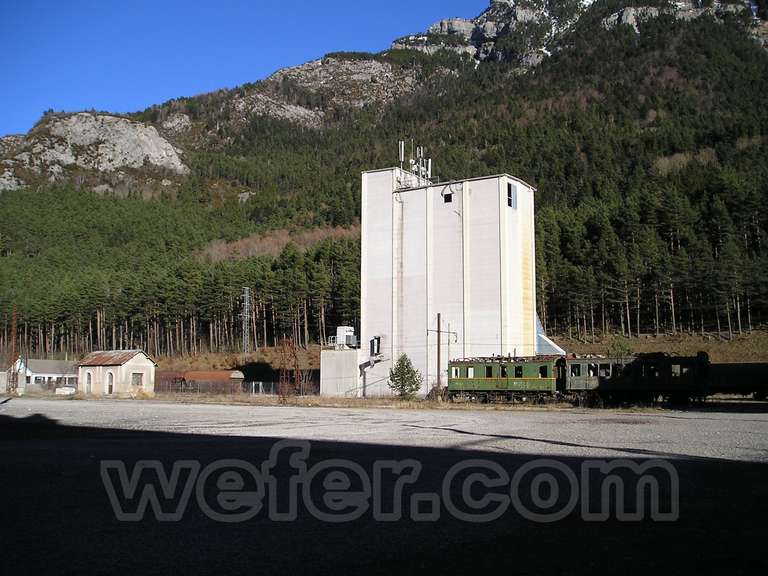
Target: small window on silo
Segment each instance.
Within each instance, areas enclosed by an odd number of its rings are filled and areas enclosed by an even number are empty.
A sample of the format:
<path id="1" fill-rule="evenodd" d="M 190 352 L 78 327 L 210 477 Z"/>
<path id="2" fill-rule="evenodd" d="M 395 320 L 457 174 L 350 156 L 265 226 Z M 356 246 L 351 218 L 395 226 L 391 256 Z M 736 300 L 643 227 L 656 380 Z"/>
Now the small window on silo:
<path id="1" fill-rule="evenodd" d="M 452 193 L 447 193 L 443 195 L 444 204 L 445 203 L 452 203 L 452 199 L 453 195 Z"/>
<path id="2" fill-rule="evenodd" d="M 508 190 L 508 196 L 507 200 L 508 202 L 508 206 L 514 209 L 517 209 L 517 189 L 512 183 L 508 183 L 507 192 Z"/>

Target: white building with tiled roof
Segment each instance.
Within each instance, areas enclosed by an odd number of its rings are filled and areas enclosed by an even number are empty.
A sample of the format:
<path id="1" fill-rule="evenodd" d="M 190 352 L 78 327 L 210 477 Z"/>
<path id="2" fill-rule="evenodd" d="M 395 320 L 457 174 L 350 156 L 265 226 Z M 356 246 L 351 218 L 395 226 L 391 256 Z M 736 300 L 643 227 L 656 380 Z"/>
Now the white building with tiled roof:
<path id="1" fill-rule="evenodd" d="M 134 395 L 141 392 L 150 394 L 154 393 L 156 363 L 142 350 L 120 350 L 118 351 L 98 351 L 90 353 L 79 362 L 78 367 L 79 391 L 85 394 L 102 396 L 124 395 Z"/>

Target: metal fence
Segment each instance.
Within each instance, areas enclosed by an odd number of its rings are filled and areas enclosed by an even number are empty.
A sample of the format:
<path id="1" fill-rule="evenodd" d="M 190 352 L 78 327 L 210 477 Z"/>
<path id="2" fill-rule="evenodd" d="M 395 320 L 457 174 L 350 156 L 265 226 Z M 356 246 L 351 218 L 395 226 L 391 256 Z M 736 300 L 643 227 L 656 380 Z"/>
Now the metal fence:
<path id="1" fill-rule="evenodd" d="M 222 395 L 247 395 L 251 396 L 266 395 L 278 395 L 278 382 L 231 382 L 189 381 L 180 379 L 155 382 L 155 393 Z"/>

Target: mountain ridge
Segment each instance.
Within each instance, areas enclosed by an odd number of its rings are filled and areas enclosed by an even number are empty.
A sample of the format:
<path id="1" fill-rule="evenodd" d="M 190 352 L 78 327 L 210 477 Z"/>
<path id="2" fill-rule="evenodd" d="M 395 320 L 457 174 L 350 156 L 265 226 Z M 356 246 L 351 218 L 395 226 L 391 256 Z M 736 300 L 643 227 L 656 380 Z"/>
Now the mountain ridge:
<path id="1" fill-rule="evenodd" d="M 28 134 L 0 137 L 0 191 L 63 181 L 76 181 L 98 191 L 124 191 L 138 187 L 148 196 L 177 191 L 191 171 L 185 160 L 197 150 L 229 146 L 254 117 L 267 117 L 290 122 L 303 129 L 320 129 L 333 125 L 346 109 L 382 108 L 425 87 L 434 76 L 450 74 L 462 58 L 477 63 L 505 61 L 515 64 L 519 74 L 534 68 L 562 47 L 558 43 L 595 7 L 611 12 L 600 20 L 605 28 L 626 24 L 638 34 L 638 22 L 666 15 L 687 20 L 707 15 L 719 18 L 748 16 L 750 2 L 707 0 L 708 7 L 698 0 L 683 0 L 676 3 L 654 0 L 616 4 L 616 12 L 594 0 L 492 0 L 489 7 L 473 20 L 450 18 L 437 21 L 426 33 L 395 40 L 390 49 L 379 54 L 357 53 L 337 53 L 297 66 L 280 69 L 262 81 L 189 98 L 179 98 L 134 114 L 83 112 L 45 115 Z M 754 20 L 751 34 L 768 47 L 768 28 Z M 101 126 L 90 140 L 79 140 L 77 134 L 92 133 L 96 124 Z M 438 65 L 417 56 L 436 57 L 446 55 Z M 107 124 L 121 127 L 113 131 Z"/>

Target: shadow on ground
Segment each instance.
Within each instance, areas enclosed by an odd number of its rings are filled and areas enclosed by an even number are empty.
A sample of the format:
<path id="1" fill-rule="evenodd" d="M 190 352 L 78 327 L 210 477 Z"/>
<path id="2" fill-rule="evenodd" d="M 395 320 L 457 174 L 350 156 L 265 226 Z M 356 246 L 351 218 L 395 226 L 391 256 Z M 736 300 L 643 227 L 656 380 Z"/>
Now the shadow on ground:
<path id="1" fill-rule="evenodd" d="M 35 415 L 22 419 L 0 416 L 0 484 L 4 489 L 2 512 L 4 535 L 0 563 L 3 573 L 56 574 L 122 573 L 141 574 L 369 574 L 593 573 L 601 570 L 624 574 L 675 573 L 764 573 L 768 492 L 767 465 L 722 460 L 671 458 L 679 479 L 679 519 L 672 522 L 619 522 L 611 512 L 609 521 L 583 521 L 580 504 L 562 520 L 546 523 L 526 519 L 513 505 L 498 519 L 477 524 L 456 518 L 448 511 L 442 488 L 447 472 L 458 463 L 475 458 L 497 463 L 512 476 L 536 456 L 340 442 L 311 442 L 309 467 L 332 458 L 345 458 L 370 474 L 376 461 L 414 459 L 424 466 L 417 486 L 405 490 L 404 520 L 377 523 L 369 510 L 360 519 L 338 524 L 319 521 L 300 504 L 296 521 L 274 522 L 263 513 L 240 524 L 216 522 L 203 513 L 193 492 L 186 512 L 178 522 L 158 522 L 150 512 L 139 522 L 118 522 L 101 479 L 100 464 L 103 460 L 123 461 L 131 468 L 140 460 L 160 460 L 168 470 L 175 461 L 194 460 L 205 466 L 219 459 L 241 459 L 260 466 L 279 439 L 193 435 L 69 427 Z M 410 495 L 432 492 L 441 496 L 440 520 L 417 522 L 410 519 Z M 533 481 L 531 475 L 521 481 L 518 492 L 530 511 L 565 510 L 571 493 L 565 488 L 557 496 L 545 491 L 540 494 L 558 504 L 538 510 L 529 498 Z M 274 473 L 282 496 L 294 471 L 284 453 Z M 392 502 L 397 477 L 385 473 L 381 486 L 385 507 Z M 580 479 L 584 458 L 557 458 Z M 461 486 L 466 474 L 450 484 L 449 497 L 462 508 Z M 474 484 L 469 497 L 509 493 L 509 484 L 483 492 Z M 586 499 L 592 512 L 600 508 L 601 490 L 590 488 Z M 312 483 L 311 501 L 322 504 L 324 492 L 320 481 Z M 216 503 L 216 490 L 208 482 L 202 490 L 207 502 Z M 674 491 L 661 481 L 660 502 L 668 503 Z M 628 510 L 638 505 L 635 490 L 627 490 Z M 617 474 L 630 485 L 633 475 L 626 471 Z M 551 468 L 555 477 L 563 470 Z M 634 462 L 645 462 L 640 454 Z"/>

